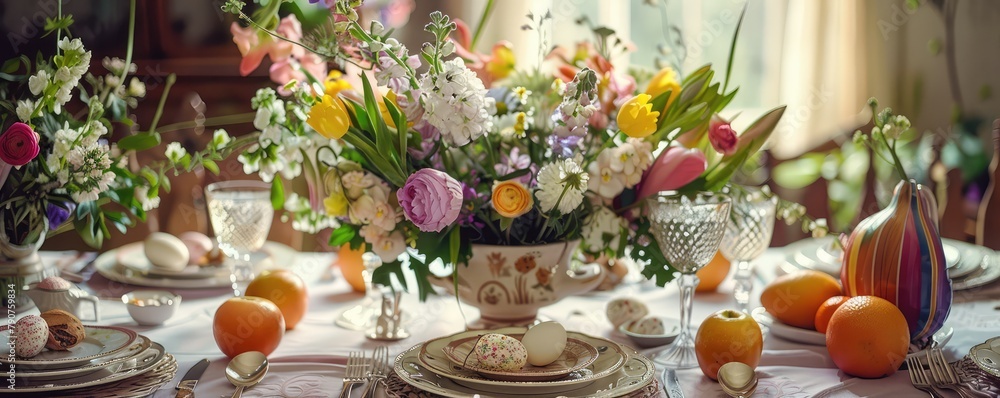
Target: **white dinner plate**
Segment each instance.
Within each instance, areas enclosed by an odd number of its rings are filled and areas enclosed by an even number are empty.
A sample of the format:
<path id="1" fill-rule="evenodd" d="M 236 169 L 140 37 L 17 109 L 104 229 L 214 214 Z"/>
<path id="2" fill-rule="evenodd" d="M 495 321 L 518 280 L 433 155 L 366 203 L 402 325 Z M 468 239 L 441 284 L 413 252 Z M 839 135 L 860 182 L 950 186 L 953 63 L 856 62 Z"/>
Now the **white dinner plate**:
<path id="1" fill-rule="evenodd" d="M 998 254 L 992 252 L 982 256 L 980 260 L 979 265 L 973 272 L 959 279 L 953 279 L 952 289 L 955 291 L 976 288 L 993 282 L 1000 279 L 1000 258 Z"/>
<path id="2" fill-rule="evenodd" d="M 69 376 L 78 376 L 98 371 L 112 365 L 124 362 L 146 353 L 151 345 L 151 341 L 146 337 L 142 335 L 138 335 L 137 339 L 125 349 L 106 357 L 96 359 L 83 365 L 66 368 L 49 370 L 44 368 L 40 370 L 34 369 L 29 365 L 21 365 L 17 367 L 15 377 L 23 379 L 40 379 L 63 378 Z"/>
<path id="3" fill-rule="evenodd" d="M 109 280 L 133 285 L 166 288 L 189 288 L 196 289 L 230 287 L 232 284 L 229 273 L 218 273 L 214 277 L 197 279 L 185 278 L 177 278 L 145 275 L 127 268 L 117 261 L 117 248 L 104 253 L 97 257 L 94 263 L 96 271 Z M 290 264 L 294 263 L 297 252 L 289 246 L 279 243 L 270 241 L 265 243 L 262 250 L 270 255 L 255 264 L 255 271 L 260 271 L 275 267 L 279 264 Z"/>
<path id="4" fill-rule="evenodd" d="M 202 279 L 216 277 L 219 273 L 228 278 L 229 270 L 222 264 L 202 266 L 196 265 L 189 265 L 179 270 L 170 270 L 154 266 L 145 255 L 143 242 L 135 242 L 121 246 L 117 250 L 117 261 L 125 268 L 140 275 L 156 278 L 189 279 Z M 255 262 L 259 262 L 268 255 L 264 249 L 253 254 L 251 258 L 257 257 Z"/>
<path id="5" fill-rule="evenodd" d="M 787 253 L 785 261 L 780 265 L 781 271 L 787 274 L 802 269 L 808 269 L 823 272 L 839 278 L 842 266 L 839 261 L 842 250 L 838 248 L 833 248 L 834 237 L 828 236 L 821 238 L 808 238 L 793 243 L 786 246 Z M 942 244 L 949 276 L 953 280 L 959 279 L 979 270 L 981 266 L 981 259 L 989 250 L 979 246 L 956 240 L 944 238 Z"/>
<path id="6" fill-rule="evenodd" d="M 633 350 L 623 347 L 629 356 L 623 365 L 615 372 L 578 388 L 567 391 L 559 391 L 558 396 L 568 398 L 603 396 L 622 396 L 644 387 L 652 381 L 655 368 L 651 361 Z M 408 384 L 427 392 L 447 397 L 464 398 L 481 395 L 483 391 L 478 388 L 464 386 L 456 381 L 429 371 L 418 358 L 422 344 L 418 344 L 396 357 L 394 368 L 397 375 Z M 552 392 L 546 393 L 539 390 L 530 393 L 530 388 L 519 394 L 513 394 L 509 388 L 506 392 L 490 392 L 490 398 L 523 398 L 527 396 L 552 396 Z"/>
<path id="7" fill-rule="evenodd" d="M 128 348 L 137 338 L 137 334 L 133 331 L 126 328 L 110 326 L 96 326 L 84 325 L 86 337 L 78 345 L 68 350 L 51 350 L 45 349 L 35 357 L 9 360 L 7 356 L 0 356 L 0 363 L 10 363 L 30 369 L 43 370 L 81 366 L 95 359 L 113 355 Z M 3 352 L 12 351 L 9 337 L 1 339 L 0 348 Z M 1 325 L 0 331 L 7 331 L 7 337 L 12 325 Z"/>
<path id="8" fill-rule="evenodd" d="M 817 331 L 800 328 L 785 324 L 774 318 L 762 307 L 758 307 L 751 312 L 754 319 L 763 326 L 767 327 L 771 335 L 787 340 L 811 345 L 826 346 L 826 335 Z M 933 335 L 934 342 L 934 346 L 939 347 L 943 346 L 950 340 L 954 333 L 953 327 L 949 326 L 945 326 Z"/>
<path id="9" fill-rule="evenodd" d="M 135 361 L 130 360 L 122 363 L 114 364 L 89 374 L 50 380 L 17 380 L 14 389 L 0 389 L 0 394 L 11 393 L 16 394 L 34 392 L 45 392 L 60 391 L 102 385 L 143 374 L 152 369 L 164 359 L 166 355 L 163 346 L 157 343 L 153 343 L 147 351 L 150 355 L 141 355 L 135 358 Z M 172 357 L 167 357 L 172 361 Z"/>

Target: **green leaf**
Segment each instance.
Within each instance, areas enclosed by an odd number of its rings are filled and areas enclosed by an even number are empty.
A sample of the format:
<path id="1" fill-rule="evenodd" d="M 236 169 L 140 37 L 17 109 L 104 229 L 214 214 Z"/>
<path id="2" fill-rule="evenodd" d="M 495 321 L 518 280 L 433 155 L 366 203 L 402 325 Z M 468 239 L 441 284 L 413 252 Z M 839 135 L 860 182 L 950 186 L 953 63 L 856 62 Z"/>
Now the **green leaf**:
<path id="1" fill-rule="evenodd" d="M 3 63 L 2 67 L 0 67 L 0 72 L 7 74 L 12 74 L 18 70 L 21 59 L 19 58 L 11 58 Z"/>
<path id="2" fill-rule="evenodd" d="M 210 171 L 213 175 L 219 175 L 220 171 L 218 166 L 216 162 L 210 159 L 205 158 L 203 159 L 202 160 L 202 164 L 206 170 Z"/>
<path id="3" fill-rule="evenodd" d="M 276 210 L 282 210 L 285 200 L 284 189 L 282 181 L 280 177 L 276 175 L 272 183 L 270 196 L 272 207 Z"/>
<path id="4" fill-rule="evenodd" d="M 740 15 L 731 43 L 729 53 L 727 60 L 726 75 L 724 82 L 723 91 L 727 90 L 731 74 L 735 51 L 737 41 L 744 17 L 749 3 L 745 3 Z"/>
<path id="5" fill-rule="evenodd" d="M 504 175 L 497 178 L 496 181 L 505 181 L 521 177 L 530 173 L 532 171 L 529 169 L 520 169 Z"/>
<path id="6" fill-rule="evenodd" d="M 790 189 L 798 189 L 803 188 L 811 184 L 820 178 L 822 166 L 825 158 L 825 154 L 815 153 L 809 153 L 800 158 L 784 162 L 778 165 L 774 168 L 773 175 L 775 182 L 781 186 Z"/>
<path id="7" fill-rule="evenodd" d="M 145 133 L 127 136 L 117 142 L 117 146 L 123 151 L 128 151 L 132 150 L 137 151 L 141 151 L 146 150 L 160 144 L 161 140 L 159 133 L 154 132 L 152 133 Z"/>
<path id="8" fill-rule="evenodd" d="M 357 234 L 356 226 L 345 223 L 336 229 L 332 231 L 328 244 L 332 247 L 339 247 L 346 243 L 350 242 Z"/>
<path id="9" fill-rule="evenodd" d="M 501 217 L 500 220 L 500 227 L 502 231 L 507 231 L 510 227 L 512 224 L 514 219 L 509 217 Z"/>

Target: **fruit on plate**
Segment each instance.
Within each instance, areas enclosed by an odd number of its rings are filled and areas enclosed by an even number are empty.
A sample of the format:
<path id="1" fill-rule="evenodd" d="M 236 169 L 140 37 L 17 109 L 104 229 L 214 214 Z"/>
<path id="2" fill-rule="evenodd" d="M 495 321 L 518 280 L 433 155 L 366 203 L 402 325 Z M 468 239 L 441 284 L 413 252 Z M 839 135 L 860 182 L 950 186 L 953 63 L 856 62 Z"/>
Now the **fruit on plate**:
<path id="1" fill-rule="evenodd" d="M 280 310 L 275 304 L 264 298 L 250 296 L 230 297 L 216 311 L 213 321 L 213 332 L 216 343 L 222 352 L 230 358 L 248 351 L 259 351 L 266 355 L 272 353 L 278 346 L 283 336 L 285 329 L 285 323 Z"/>
<path id="2" fill-rule="evenodd" d="M 718 250 L 712 260 L 704 267 L 698 270 L 696 275 L 699 279 L 699 283 L 694 291 L 698 292 L 712 292 L 716 291 L 718 287 L 725 279 L 729 272 L 731 262 L 722 255 Z"/>
<path id="3" fill-rule="evenodd" d="M 524 346 L 527 352 L 527 362 L 534 366 L 546 366 L 558 359 L 563 353 L 567 344 L 567 334 L 565 329 L 560 323 L 553 321 L 547 321 L 535 325 L 528 329 L 522 337 L 521 342 Z"/>
<path id="4" fill-rule="evenodd" d="M 763 339 L 761 329 L 755 320 L 749 315 L 737 310 L 728 309 L 719 311 L 711 315 L 703 321 L 698 330 L 695 339 L 695 350 L 698 363 L 703 373 L 712 380 L 716 380 L 719 369 L 725 364 L 731 362 L 741 362 L 755 369 L 759 363 L 763 347 Z"/>
<path id="5" fill-rule="evenodd" d="M 305 281 L 291 270 L 278 270 L 267 270 L 262 272 L 252 280 L 246 289 L 245 295 L 265 298 L 274 303 L 280 310 L 284 318 L 286 330 L 291 330 L 300 322 L 307 310 L 308 304 L 308 296 Z"/>
<path id="6" fill-rule="evenodd" d="M 768 313 L 787 325 L 806 329 L 815 330 L 816 313 L 823 302 L 832 297 L 842 294 L 840 285 L 836 279 L 822 272 L 810 270 L 800 270 L 777 278 L 765 287 L 760 298 L 761 303 Z"/>
<path id="7" fill-rule="evenodd" d="M 894 374 L 905 359 L 908 351 L 910 336 L 906 319 L 900 310 L 889 301 L 875 296 L 857 296 L 849 299 L 836 310 L 831 317 L 826 333 L 827 348 L 831 358 L 839 369 L 850 375 L 865 378 L 880 378 Z"/>
<path id="8" fill-rule="evenodd" d="M 474 351 L 480 367 L 488 370 L 512 372 L 520 371 L 527 361 L 527 352 L 523 344 L 515 338 L 507 335 L 496 333 L 491 333 L 482 336 L 477 342 L 474 347 Z"/>
<path id="9" fill-rule="evenodd" d="M 823 302 L 817 311 L 815 317 L 815 330 L 821 333 L 826 333 L 830 319 L 837 308 L 838 308 L 850 298 L 846 296 L 834 296 Z"/>
<path id="10" fill-rule="evenodd" d="M 72 314 L 63 310 L 57 309 L 53 309 L 41 313 L 40 317 L 44 319 L 48 327 L 49 331 L 46 347 L 51 350 L 68 350 L 80 344 L 86 338 L 86 332 L 80 320 Z"/>
<path id="11" fill-rule="evenodd" d="M 36 356 L 44 349 L 48 340 L 49 331 L 48 326 L 44 319 L 37 315 L 26 315 L 20 319 L 14 324 L 12 336 L 16 336 L 14 339 L 14 352 L 18 357 L 29 358 Z"/>

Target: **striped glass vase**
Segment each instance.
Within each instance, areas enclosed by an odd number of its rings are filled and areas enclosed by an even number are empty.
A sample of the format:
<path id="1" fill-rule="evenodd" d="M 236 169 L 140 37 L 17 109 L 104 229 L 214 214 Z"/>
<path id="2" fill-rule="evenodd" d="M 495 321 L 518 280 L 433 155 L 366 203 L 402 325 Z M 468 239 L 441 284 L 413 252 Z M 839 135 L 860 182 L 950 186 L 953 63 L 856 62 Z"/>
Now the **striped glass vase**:
<path id="1" fill-rule="evenodd" d="M 845 248 L 841 279 L 847 296 L 873 295 L 889 300 L 899 308 L 908 321 L 912 344 L 921 347 L 928 343 L 932 335 L 942 327 L 949 313 L 952 300 L 952 290 L 937 224 L 937 209 L 933 193 L 913 180 L 900 182 L 895 188 L 891 203 L 884 209 L 861 221 L 852 233 Z"/>

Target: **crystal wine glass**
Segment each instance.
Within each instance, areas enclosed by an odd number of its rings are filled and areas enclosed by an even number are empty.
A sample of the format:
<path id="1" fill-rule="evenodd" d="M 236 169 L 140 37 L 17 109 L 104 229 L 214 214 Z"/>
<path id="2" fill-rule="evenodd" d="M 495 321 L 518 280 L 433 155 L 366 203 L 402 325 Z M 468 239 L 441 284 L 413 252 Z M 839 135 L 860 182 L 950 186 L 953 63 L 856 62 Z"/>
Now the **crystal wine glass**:
<path id="1" fill-rule="evenodd" d="M 669 263 L 682 274 L 678 279 L 681 295 L 681 324 L 680 333 L 672 345 L 654 356 L 654 362 L 675 369 L 690 368 L 698 366 L 694 348 L 694 341 L 690 328 L 694 291 L 699 281 L 696 275 L 698 270 L 708 264 L 718 249 L 728 222 L 730 207 L 730 198 L 726 195 L 708 192 L 698 192 L 690 194 L 682 194 L 672 191 L 662 191 L 647 199 L 648 215 L 654 237 L 662 253 Z"/>
<path id="2" fill-rule="evenodd" d="M 748 312 L 748 307 L 750 296 L 753 286 L 752 276 L 753 272 L 750 262 L 758 257 L 769 247 L 773 232 L 777 202 L 777 198 L 765 189 L 733 186 L 728 194 L 731 198 L 731 214 L 720 248 L 722 254 L 736 265 L 734 297 L 741 311 Z"/>
<path id="3" fill-rule="evenodd" d="M 267 239 L 274 213 L 270 198 L 270 185 L 261 181 L 235 180 L 218 182 L 208 185 L 205 190 L 210 219 L 220 248 L 230 260 L 226 262 L 230 265 L 232 287 L 236 296 L 240 296 L 254 276 L 253 264 L 250 260 L 250 255 L 260 249 Z"/>

